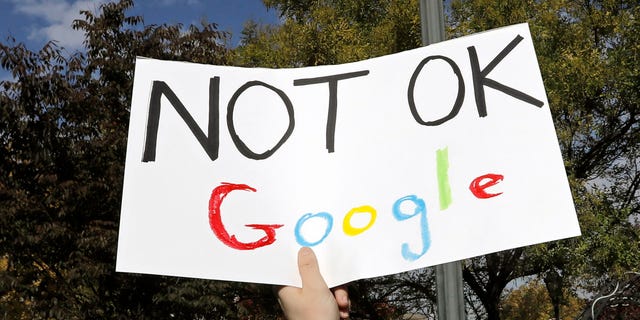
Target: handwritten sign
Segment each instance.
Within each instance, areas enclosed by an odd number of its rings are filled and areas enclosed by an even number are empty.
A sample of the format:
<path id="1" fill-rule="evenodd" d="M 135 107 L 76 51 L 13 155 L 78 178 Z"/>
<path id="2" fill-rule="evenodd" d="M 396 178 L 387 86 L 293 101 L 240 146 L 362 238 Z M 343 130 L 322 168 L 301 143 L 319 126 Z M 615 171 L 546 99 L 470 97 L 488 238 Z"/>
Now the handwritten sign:
<path id="1" fill-rule="evenodd" d="M 300 246 L 311 246 L 318 255 L 323 275 L 331 286 L 362 278 L 391 274 L 512 248 L 579 235 L 580 231 L 528 26 L 520 24 L 392 55 L 349 64 L 291 69 L 238 68 L 138 58 L 136 62 L 117 259 L 117 271 L 277 284 L 300 285 L 295 256 Z"/>

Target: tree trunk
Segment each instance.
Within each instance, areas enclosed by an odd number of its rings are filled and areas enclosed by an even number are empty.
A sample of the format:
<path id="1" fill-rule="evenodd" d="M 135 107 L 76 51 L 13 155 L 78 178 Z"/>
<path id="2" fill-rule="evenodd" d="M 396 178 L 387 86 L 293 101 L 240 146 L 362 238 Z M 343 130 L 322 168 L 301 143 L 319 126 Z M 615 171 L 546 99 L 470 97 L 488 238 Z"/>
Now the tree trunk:
<path id="1" fill-rule="evenodd" d="M 555 269 L 551 269 L 545 274 L 544 278 L 544 282 L 553 307 L 554 317 L 555 320 L 560 320 L 560 315 L 561 305 L 563 301 L 563 278 Z"/>
<path id="2" fill-rule="evenodd" d="M 490 320 L 500 320 L 499 299 L 491 299 L 488 304 L 485 305 L 485 306 L 487 313 L 487 319 Z"/>

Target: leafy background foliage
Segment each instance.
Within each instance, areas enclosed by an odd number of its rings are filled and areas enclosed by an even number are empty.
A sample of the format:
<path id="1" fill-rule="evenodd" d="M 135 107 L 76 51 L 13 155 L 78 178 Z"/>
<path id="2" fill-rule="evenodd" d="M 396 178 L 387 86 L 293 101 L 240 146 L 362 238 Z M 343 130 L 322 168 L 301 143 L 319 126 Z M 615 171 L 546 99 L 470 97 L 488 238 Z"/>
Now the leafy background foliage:
<path id="1" fill-rule="evenodd" d="M 130 0 L 102 4 L 96 12 L 86 12 L 72 25 L 85 33 L 84 50 L 70 54 L 52 42 L 33 52 L 12 38 L 0 43 L 0 67 L 11 72 L 15 80 L 0 81 L 0 315 L 5 319 L 273 319 L 282 318 L 270 286 L 252 284 L 116 273 L 114 269 L 131 88 L 135 56 L 213 64 L 253 67 L 295 67 L 350 62 L 420 47 L 420 21 L 418 0 L 262 0 L 267 7 L 280 11 L 281 25 L 263 25 L 247 20 L 240 45 L 231 48 L 228 34 L 219 31 L 215 22 L 190 25 L 184 33 L 182 25 L 144 25 L 143 18 L 126 14 L 135 4 Z M 640 240 L 638 222 L 640 215 L 640 22 L 638 1 L 615 0 L 581 1 L 561 0 L 447 1 L 447 34 L 451 38 L 516 23 L 529 22 L 582 228 L 581 237 L 510 250 L 463 261 L 466 298 L 469 317 L 493 319 L 574 318 L 601 287 L 640 266 Z M 396 319 L 406 314 L 421 314 L 434 319 L 436 298 L 433 269 L 426 269 L 351 283 L 354 319 Z"/>

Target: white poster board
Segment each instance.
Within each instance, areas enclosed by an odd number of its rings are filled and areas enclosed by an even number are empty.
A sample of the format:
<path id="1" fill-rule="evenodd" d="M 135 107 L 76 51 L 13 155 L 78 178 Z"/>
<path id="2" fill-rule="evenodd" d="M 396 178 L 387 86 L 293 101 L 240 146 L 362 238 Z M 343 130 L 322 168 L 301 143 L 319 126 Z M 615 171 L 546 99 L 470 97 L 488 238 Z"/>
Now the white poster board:
<path id="1" fill-rule="evenodd" d="M 580 231 L 528 25 L 520 24 L 392 55 L 349 64 L 292 69 L 270 69 L 217 66 L 139 58 L 136 62 L 117 259 L 117 271 L 289 285 L 300 285 L 296 259 L 299 246 L 311 246 L 318 256 L 322 273 L 330 286 L 364 278 L 396 273 L 508 249 L 579 235 Z"/>

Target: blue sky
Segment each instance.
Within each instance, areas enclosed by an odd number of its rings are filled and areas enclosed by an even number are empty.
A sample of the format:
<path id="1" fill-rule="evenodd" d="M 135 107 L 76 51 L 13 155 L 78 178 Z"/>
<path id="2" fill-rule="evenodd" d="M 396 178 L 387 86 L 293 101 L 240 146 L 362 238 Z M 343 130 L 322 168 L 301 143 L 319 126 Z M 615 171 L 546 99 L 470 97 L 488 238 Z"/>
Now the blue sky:
<path id="1" fill-rule="evenodd" d="M 39 50 L 48 40 L 55 40 L 69 51 L 80 49 L 83 37 L 81 33 L 72 30 L 71 25 L 72 21 L 81 17 L 79 10 L 89 10 L 96 11 L 100 4 L 107 0 L 0 0 L 0 41 L 7 44 L 7 37 L 12 36 L 19 42 L 24 42 L 30 50 Z M 228 31 L 232 33 L 231 45 L 236 45 L 239 40 L 239 35 L 244 22 L 250 19 L 264 23 L 278 23 L 278 14 L 272 9 L 268 11 L 260 0 L 137 0 L 130 14 L 143 16 L 146 24 L 158 24 L 165 23 L 170 24 L 181 23 L 185 25 L 198 24 L 205 17 L 207 21 L 217 23 L 220 30 Z M 9 74 L 0 69 L 0 80 L 7 79 Z"/>

